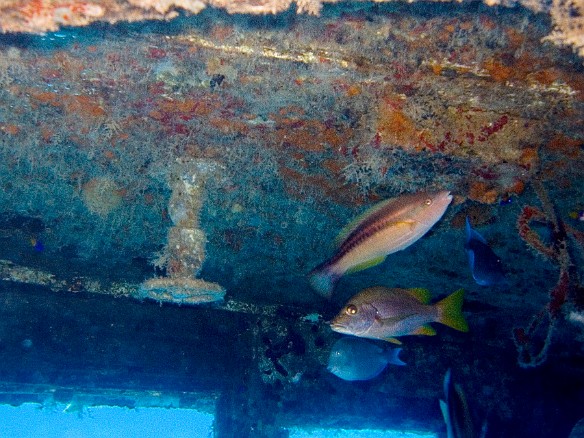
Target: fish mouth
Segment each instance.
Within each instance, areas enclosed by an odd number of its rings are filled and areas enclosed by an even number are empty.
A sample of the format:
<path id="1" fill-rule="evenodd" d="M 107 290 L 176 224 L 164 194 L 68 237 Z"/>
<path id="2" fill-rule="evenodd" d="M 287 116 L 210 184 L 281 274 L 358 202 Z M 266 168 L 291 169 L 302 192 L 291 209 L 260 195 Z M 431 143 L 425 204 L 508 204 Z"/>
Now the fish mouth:
<path id="1" fill-rule="evenodd" d="M 334 321 L 329 324 L 332 330 L 336 332 L 346 334 L 350 334 L 350 332 L 347 326 L 343 324 L 336 322 L 335 323 Z"/>
<path id="2" fill-rule="evenodd" d="M 350 321 L 348 324 L 346 323 L 333 320 L 329 325 L 333 331 L 343 334 L 360 337 L 370 329 L 370 324 L 367 328 L 361 327 L 356 327 L 350 324 Z"/>
<path id="3" fill-rule="evenodd" d="M 448 202 L 449 203 L 452 201 L 453 197 L 453 196 L 450 191 L 446 190 L 438 192 L 438 198 Z"/>

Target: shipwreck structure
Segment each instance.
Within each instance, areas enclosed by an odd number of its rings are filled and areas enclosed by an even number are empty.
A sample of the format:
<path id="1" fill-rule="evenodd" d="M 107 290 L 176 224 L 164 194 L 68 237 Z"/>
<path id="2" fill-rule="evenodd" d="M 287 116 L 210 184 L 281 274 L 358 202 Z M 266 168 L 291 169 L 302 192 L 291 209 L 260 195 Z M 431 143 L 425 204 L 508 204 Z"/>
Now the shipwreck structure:
<path id="1" fill-rule="evenodd" d="M 582 287 L 584 203 L 584 82 L 581 1 L 440 3 L 280 1 L 92 1 L 0 1 L 0 403 L 21 403 L 181 407 L 214 412 L 217 437 L 287 436 L 293 428 L 393 428 L 444 433 L 439 407 L 444 372 L 450 368 L 478 417 L 489 415 L 489 432 L 500 438 L 565 436 L 582 416 L 584 339 Z M 437 327 L 437 336 L 404 338 L 402 358 L 408 367 L 388 367 L 377 379 L 358 383 L 341 381 L 325 369 L 330 349 L 338 337 L 326 324 L 357 291 L 375 285 L 428 288 L 434 301 L 464 287 L 468 335 Z M 312 290 L 305 275 L 330 255 L 336 234 L 370 205 L 405 192 L 449 189 L 455 198 L 442 219 L 425 237 L 377 267 L 344 276 L 328 302 Z M 474 282 L 464 254 L 464 226 L 467 216 L 501 258 L 509 282 L 486 288 Z"/>

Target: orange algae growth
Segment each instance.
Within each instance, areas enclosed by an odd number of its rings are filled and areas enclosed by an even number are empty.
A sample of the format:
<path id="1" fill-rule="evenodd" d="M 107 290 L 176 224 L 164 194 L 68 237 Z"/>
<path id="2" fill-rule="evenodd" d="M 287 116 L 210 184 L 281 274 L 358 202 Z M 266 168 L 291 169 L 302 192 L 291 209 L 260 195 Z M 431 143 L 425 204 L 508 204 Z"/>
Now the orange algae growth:
<path id="1" fill-rule="evenodd" d="M 392 142 L 396 142 L 400 143 L 405 142 L 415 133 L 414 125 L 411 119 L 405 115 L 402 111 L 396 110 L 384 110 L 378 121 L 378 131 L 383 138 Z"/>
<path id="2" fill-rule="evenodd" d="M 50 128 L 46 126 L 42 126 L 40 130 L 41 136 L 42 139 L 44 143 L 50 143 L 53 137 L 54 133 L 54 131 Z"/>
<path id="3" fill-rule="evenodd" d="M 382 99 L 379 104 L 378 108 L 377 127 L 376 131 L 379 133 L 384 143 L 392 143 L 404 146 L 416 146 L 419 142 L 416 135 L 417 130 L 413 121 L 398 107 L 402 104 L 393 100 Z"/>
<path id="4" fill-rule="evenodd" d="M 61 96 L 64 108 L 67 113 L 77 115 L 84 119 L 89 119 L 105 117 L 107 113 L 105 110 L 95 98 L 89 96 L 81 95 L 76 96 Z"/>
<path id="5" fill-rule="evenodd" d="M 512 184 L 507 187 L 503 189 L 509 194 L 514 194 L 519 195 L 523 193 L 525 189 L 525 182 L 519 179 L 515 179 Z"/>
<path id="6" fill-rule="evenodd" d="M 518 163 L 519 164 L 529 170 L 534 167 L 537 163 L 539 159 L 538 153 L 536 147 L 530 147 L 522 149 L 520 157 Z"/>
<path id="7" fill-rule="evenodd" d="M 40 105 L 48 105 L 56 107 L 60 107 L 62 104 L 60 97 L 60 95 L 54 92 L 48 92 L 50 91 L 43 92 L 33 89 L 27 91 L 30 96 L 32 109 L 36 108 Z"/>
<path id="8" fill-rule="evenodd" d="M 0 131 L 7 134 L 12 135 L 16 135 L 20 132 L 20 128 L 18 125 L 12 124 L 0 124 Z"/>
<path id="9" fill-rule="evenodd" d="M 174 116 L 178 116 L 186 120 L 198 116 L 207 116 L 215 110 L 219 108 L 219 102 L 208 96 L 202 96 L 199 98 L 195 98 L 180 100 L 160 100 L 156 102 L 157 107 L 150 112 L 149 115 L 153 119 L 161 121 L 166 120 L 170 117 Z"/>
<path id="10" fill-rule="evenodd" d="M 505 65 L 500 61 L 493 59 L 491 59 L 484 62 L 483 67 L 495 81 L 500 82 L 505 82 L 512 78 L 513 74 L 513 68 Z"/>
<path id="11" fill-rule="evenodd" d="M 48 105 L 62 108 L 70 115 L 76 115 L 84 119 L 102 118 L 107 114 L 105 110 L 97 99 L 91 96 L 83 95 L 63 95 L 58 93 L 45 91 L 42 92 L 34 90 L 29 90 L 31 105 L 34 109 L 40 105 Z"/>
<path id="12" fill-rule="evenodd" d="M 249 131 L 249 128 L 247 124 L 239 120 L 231 119 L 223 117 L 213 117 L 209 119 L 209 124 L 215 128 L 223 134 L 229 135 L 233 135 L 238 134 L 247 135 Z"/>
<path id="13" fill-rule="evenodd" d="M 474 203 L 464 208 L 454 215 L 451 221 L 451 226 L 461 229 L 465 227 L 467 216 L 474 226 L 484 225 L 491 222 L 494 218 L 493 206 L 483 204 L 474 204 Z"/>
<path id="14" fill-rule="evenodd" d="M 279 172 L 284 181 L 286 193 L 291 197 L 299 200 L 303 200 L 311 193 L 320 193 L 340 204 L 351 205 L 355 205 L 356 194 L 352 192 L 347 186 L 340 186 L 333 181 L 323 176 L 306 174 L 287 167 L 281 166 Z"/>
<path id="15" fill-rule="evenodd" d="M 278 114 L 281 116 L 291 116 L 289 115 L 300 116 L 305 115 L 305 112 L 303 108 L 299 106 L 295 105 L 291 105 L 289 106 L 283 107 L 279 109 Z"/>
<path id="16" fill-rule="evenodd" d="M 472 200 L 486 204 L 492 204 L 496 203 L 499 195 L 498 191 L 492 186 L 484 182 L 480 181 L 473 181 L 470 185 L 468 193 L 468 198 Z"/>
<path id="17" fill-rule="evenodd" d="M 442 73 L 444 69 L 444 66 L 438 62 L 432 62 L 430 65 L 432 71 L 435 75 L 440 76 Z"/>
<path id="18" fill-rule="evenodd" d="M 558 70 L 551 68 L 545 69 L 532 73 L 528 74 L 527 77 L 528 82 L 535 82 L 547 86 L 551 85 L 560 78 L 560 73 Z"/>
<path id="19" fill-rule="evenodd" d="M 360 87 L 357 85 L 352 85 L 347 89 L 346 93 L 348 97 L 352 97 L 360 95 L 362 91 Z"/>
<path id="20" fill-rule="evenodd" d="M 563 134 L 559 133 L 554 136 L 545 146 L 548 150 L 560 153 L 570 158 L 576 158 L 580 154 L 581 148 L 584 143 L 582 140 L 568 137 Z"/>
<path id="21" fill-rule="evenodd" d="M 318 120 L 307 120 L 303 119 L 274 116 L 277 126 L 275 134 L 278 140 L 278 144 L 285 148 L 292 147 L 303 150 L 307 152 L 323 152 L 329 147 L 337 150 L 347 143 L 352 134 L 352 129 L 339 132 L 335 129 L 327 126 L 322 122 Z"/>
<path id="22" fill-rule="evenodd" d="M 337 176 L 341 175 L 343 168 L 344 168 L 349 164 L 345 162 L 339 162 L 338 160 L 328 159 L 327 159 L 322 162 L 322 167 L 327 170 L 334 175 Z"/>

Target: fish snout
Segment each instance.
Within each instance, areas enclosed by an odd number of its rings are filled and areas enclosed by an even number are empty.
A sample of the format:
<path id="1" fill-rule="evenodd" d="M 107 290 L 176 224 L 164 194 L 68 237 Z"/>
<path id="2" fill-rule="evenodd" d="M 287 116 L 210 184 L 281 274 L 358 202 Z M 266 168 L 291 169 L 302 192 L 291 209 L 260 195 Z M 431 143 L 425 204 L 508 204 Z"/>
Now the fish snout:
<path id="1" fill-rule="evenodd" d="M 453 196 L 450 191 L 446 190 L 439 192 L 437 198 L 448 204 L 452 201 L 453 197 Z"/>
<path id="2" fill-rule="evenodd" d="M 347 325 L 337 321 L 333 320 L 329 325 L 333 331 L 344 334 L 353 334 L 353 332 Z"/>

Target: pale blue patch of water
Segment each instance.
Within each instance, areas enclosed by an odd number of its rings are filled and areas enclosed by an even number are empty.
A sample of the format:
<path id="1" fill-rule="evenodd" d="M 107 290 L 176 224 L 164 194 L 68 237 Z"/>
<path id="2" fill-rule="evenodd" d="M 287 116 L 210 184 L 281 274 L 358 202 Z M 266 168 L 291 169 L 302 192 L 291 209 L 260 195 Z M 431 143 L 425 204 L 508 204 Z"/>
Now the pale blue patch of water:
<path id="1" fill-rule="evenodd" d="M 67 407 L 66 405 L 57 405 L 42 409 L 40 404 L 28 403 L 17 407 L 6 405 L 0 405 L 0 437 L 23 438 L 41 437 L 48 438 L 111 438 L 124 437 L 157 438 L 165 436 L 176 438 L 207 438 L 212 436 L 213 415 L 192 410 L 184 409 L 144 408 L 134 409 L 105 406 L 85 408 L 81 411 L 63 412 Z"/>

